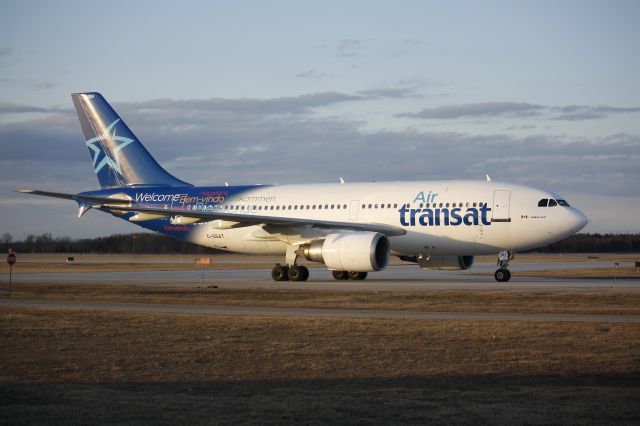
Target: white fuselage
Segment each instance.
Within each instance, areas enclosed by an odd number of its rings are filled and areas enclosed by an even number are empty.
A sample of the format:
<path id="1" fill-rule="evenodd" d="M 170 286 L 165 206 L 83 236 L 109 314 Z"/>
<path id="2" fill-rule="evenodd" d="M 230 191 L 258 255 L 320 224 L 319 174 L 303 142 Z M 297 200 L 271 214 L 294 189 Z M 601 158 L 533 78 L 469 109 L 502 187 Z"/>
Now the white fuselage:
<path id="1" fill-rule="evenodd" d="M 538 207 L 540 199 L 562 199 L 557 194 L 521 185 L 496 182 L 458 181 L 424 181 L 420 182 L 384 182 L 333 184 L 308 184 L 255 187 L 239 196 L 209 208 L 232 212 L 288 218 L 312 219 L 341 222 L 385 224 L 405 229 L 406 234 L 389 238 L 392 255 L 442 254 L 447 255 L 478 255 L 495 253 L 502 250 L 522 250 L 543 246 L 571 235 L 586 224 L 586 216 L 577 209 L 568 206 Z M 233 228 L 217 221 L 194 225 L 190 240 L 197 244 L 235 252 L 259 254 L 280 254 L 286 251 L 287 245 L 307 241 L 312 237 L 319 238 L 336 231 L 292 226 L 265 230 L 261 225 Z"/>

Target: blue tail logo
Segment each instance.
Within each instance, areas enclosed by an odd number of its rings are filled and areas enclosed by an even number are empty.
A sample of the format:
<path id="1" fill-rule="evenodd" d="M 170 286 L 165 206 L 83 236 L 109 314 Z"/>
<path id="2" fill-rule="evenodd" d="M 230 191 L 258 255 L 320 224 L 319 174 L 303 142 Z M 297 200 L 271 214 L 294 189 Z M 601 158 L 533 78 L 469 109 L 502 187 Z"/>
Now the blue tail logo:
<path id="1" fill-rule="evenodd" d="M 104 133 L 86 141 L 86 145 L 94 152 L 93 159 L 93 165 L 97 174 L 106 164 L 119 173 L 122 174 L 118 152 L 134 141 L 135 140 L 124 136 L 118 136 L 116 133 L 116 125 L 120 120 L 119 118 L 114 121 L 106 128 Z M 100 147 L 99 143 L 107 138 L 121 143 L 114 148 L 113 153 L 114 159 L 110 158 Z M 102 160 L 98 163 L 101 153 L 103 157 Z"/>
<path id="2" fill-rule="evenodd" d="M 191 185 L 176 178 L 161 167 L 110 105 L 99 93 L 93 92 L 72 94 L 72 99 L 76 110 L 95 172 L 102 188 L 153 186 L 183 187 Z"/>

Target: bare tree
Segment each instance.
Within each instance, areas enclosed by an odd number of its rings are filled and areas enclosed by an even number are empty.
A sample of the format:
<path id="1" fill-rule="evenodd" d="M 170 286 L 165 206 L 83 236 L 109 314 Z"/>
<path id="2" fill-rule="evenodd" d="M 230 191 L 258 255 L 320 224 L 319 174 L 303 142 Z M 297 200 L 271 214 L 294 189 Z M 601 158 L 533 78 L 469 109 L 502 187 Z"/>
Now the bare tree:
<path id="1" fill-rule="evenodd" d="M 6 244 L 8 244 L 12 242 L 13 240 L 13 238 L 11 234 L 5 232 L 2 236 L 2 241 Z"/>

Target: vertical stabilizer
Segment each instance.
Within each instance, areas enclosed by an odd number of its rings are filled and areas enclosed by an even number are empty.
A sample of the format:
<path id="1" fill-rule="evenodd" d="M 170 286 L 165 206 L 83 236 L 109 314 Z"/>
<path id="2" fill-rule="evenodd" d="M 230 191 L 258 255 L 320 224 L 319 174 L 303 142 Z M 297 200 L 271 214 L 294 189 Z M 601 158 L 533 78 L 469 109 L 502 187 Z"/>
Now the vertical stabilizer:
<path id="1" fill-rule="evenodd" d="M 161 186 L 178 187 L 191 185 L 176 178 L 161 167 L 102 96 L 97 92 L 72 94 L 72 98 L 92 161 L 95 172 L 102 188 L 126 187 L 135 186 Z"/>

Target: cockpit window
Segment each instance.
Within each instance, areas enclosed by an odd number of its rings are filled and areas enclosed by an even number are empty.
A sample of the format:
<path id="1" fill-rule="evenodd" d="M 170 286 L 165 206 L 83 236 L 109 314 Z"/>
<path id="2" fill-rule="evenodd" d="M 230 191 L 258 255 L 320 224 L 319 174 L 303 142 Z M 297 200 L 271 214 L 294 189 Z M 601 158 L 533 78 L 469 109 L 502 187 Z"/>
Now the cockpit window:
<path id="1" fill-rule="evenodd" d="M 538 207 L 547 207 L 548 199 L 541 199 L 538 204 Z"/>
<path id="2" fill-rule="evenodd" d="M 565 200 L 558 199 L 557 202 L 560 206 L 569 207 L 570 207 L 569 203 Z"/>
<path id="3" fill-rule="evenodd" d="M 557 205 L 557 204 L 556 200 L 552 199 L 549 199 L 549 202 L 548 207 L 553 207 Z"/>

